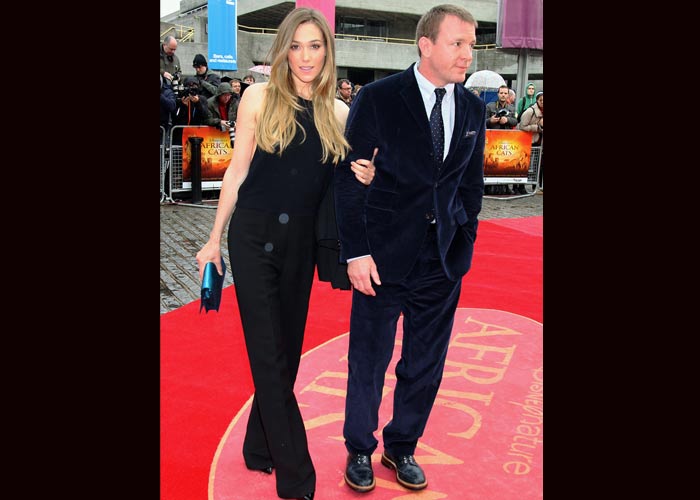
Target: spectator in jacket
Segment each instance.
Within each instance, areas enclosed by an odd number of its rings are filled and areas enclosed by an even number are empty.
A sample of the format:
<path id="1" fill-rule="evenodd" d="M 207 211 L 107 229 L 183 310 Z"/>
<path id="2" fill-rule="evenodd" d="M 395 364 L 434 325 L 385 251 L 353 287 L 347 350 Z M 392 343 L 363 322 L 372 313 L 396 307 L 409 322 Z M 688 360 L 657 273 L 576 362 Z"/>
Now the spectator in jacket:
<path id="1" fill-rule="evenodd" d="M 208 63 L 204 55 L 200 54 L 196 54 L 193 60 L 193 67 L 196 73 L 196 77 L 199 81 L 200 87 L 204 96 L 208 99 L 216 94 L 217 88 L 221 82 L 221 78 L 210 70 L 208 68 Z"/>
<path id="2" fill-rule="evenodd" d="M 532 146 L 541 146 L 543 135 L 543 91 L 539 91 L 535 97 L 535 104 L 529 107 L 524 110 L 518 127 L 521 130 L 527 131 L 532 133 Z M 539 187 L 543 188 L 543 158 L 542 151 L 540 151 L 540 162 L 538 178 Z"/>
<path id="3" fill-rule="evenodd" d="M 207 125 L 209 114 L 207 106 L 207 100 L 203 94 L 199 84 L 199 80 L 193 76 L 189 76 L 184 79 L 181 97 L 177 101 L 176 109 L 173 115 L 173 127 L 178 126 L 192 126 Z M 172 141 L 173 145 L 182 145 L 182 128 L 175 127 L 172 133 Z"/>
<path id="4" fill-rule="evenodd" d="M 207 124 L 211 126 L 216 127 L 223 131 L 228 131 L 235 126 L 235 122 L 237 117 L 238 104 L 239 100 L 235 97 L 230 83 L 226 82 L 222 82 L 218 87 L 215 95 L 207 100 L 208 116 Z"/>
<path id="5" fill-rule="evenodd" d="M 170 129 L 170 125 L 171 115 L 174 111 L 176 107 L 176 98 L 169 81 L 160 74 L 160 124 L 165 131 L 166 136 Z M 163 138 L 163 132 L 161 131 L 160 139 L 162 144 Z"/>
<path id="6" fill-rule="evenodd" d="M 164 38 L 164 39 L 160 46 L 160 74 L 171 82 L 174 80 L 179 80 L 181 73 L 181 67 L 179 59 L 175 52 L 177 50 L 178 42 L 173 36 L 169 35 Z"/>
<path id="7" fill-rule="evenodd" d="M 517 103 L 516 110 L 518 120 L 520 120 L 524 111 L 529 107 L 535 104 L 535 85 L 529 81 L 526 88 L 526 95 L 519 99 Z"/>

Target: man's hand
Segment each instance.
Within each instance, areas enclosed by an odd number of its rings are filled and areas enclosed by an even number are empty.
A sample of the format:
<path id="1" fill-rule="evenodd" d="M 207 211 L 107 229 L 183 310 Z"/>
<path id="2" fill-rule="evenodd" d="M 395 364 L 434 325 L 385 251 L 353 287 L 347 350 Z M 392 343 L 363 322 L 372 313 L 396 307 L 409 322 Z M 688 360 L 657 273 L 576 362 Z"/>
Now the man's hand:
<path id="1" fill-rule="evenodd" d="M 349 262 L 347 272 L 352 286 L 358 291 L 366 295 L 377 296 L 372 286 L 372 281 L 377 285 L 381 285 L 381 283 L 375 262 L 371 256 L 366 256 Z"/>
<path id="2" fill-rule="evenodd" d="M 374 164 L 374 160 L 378 152 L 378 148 L 375 147 L 371 160 L 360 159 L 351 162 L 351 169 L 355 175 L 356 179 L 365 185 L 369 185 L 374 178 L 376 170 Z"/>

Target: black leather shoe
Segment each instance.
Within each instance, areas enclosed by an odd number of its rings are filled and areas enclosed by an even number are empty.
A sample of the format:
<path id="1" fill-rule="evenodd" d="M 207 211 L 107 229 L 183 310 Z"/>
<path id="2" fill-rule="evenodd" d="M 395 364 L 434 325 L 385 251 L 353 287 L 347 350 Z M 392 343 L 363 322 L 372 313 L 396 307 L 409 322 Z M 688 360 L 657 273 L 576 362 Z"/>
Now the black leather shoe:
<path id="1" fill-rule="evenodd" d="M 414 490 L 419 490 L 427 487 L 427 481 L 423 471 L 420 466 L 416 463 L 413 455 L 402 455 L 394 457 L 385 451 L 382 455 L 381 459 L 381 463 L 387 467 L 396 471 L 397 482 L 405 487 Z"/>
<path id="2" fill-rule="evenodd" d="M 313 500 L 314 498 L 314 492 L 310 492 L 301 498 L 297 500 Z"/>
<path id="3" fill-rule="evenodd" d="M 370 455 L 361 454 L 349 454 L 347 458 L 346 469 L 344 476 L 345 481 L 351 489 L 360 492 L 368 492 L 375 488 L 376 483 L 373 472 Z"/>
<path id="4" fill-rule="evenodd" d="M 251 470 L 263 472 L 267 474 L 272 474 L 273 470 L 273 467 L 271 466 L 267 466 L 269 467 L 259 468 L 252 468 L 248 467 L 249 470 Z"/>

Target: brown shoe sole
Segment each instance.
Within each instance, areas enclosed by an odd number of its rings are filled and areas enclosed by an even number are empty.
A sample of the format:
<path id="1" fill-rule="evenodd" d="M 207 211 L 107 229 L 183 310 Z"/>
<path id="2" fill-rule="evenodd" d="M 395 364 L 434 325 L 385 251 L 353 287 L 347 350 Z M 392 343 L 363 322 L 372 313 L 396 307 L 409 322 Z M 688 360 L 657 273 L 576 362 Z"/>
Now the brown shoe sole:
<path id="1" fill-rule="evenodd" d="M 367 486 L 360 486 L 355 484 L 351 481 L 348 479 L 347 475 L 344 474 L 344 479 L 347 485 L 352 489 L 361 493 L 370 491 L 374 489 L 376 485 L 376 479 L 373 478 L 372 484 L 371 484 Z"/>
<path id="2" fill-rule="evenodd" d="M 381 458 L 381 463 L 385 466 L 391 469 L 396 471 L 396 478 L 398 483 L 405 487 L 409 489 L 416 490 L 420 490 L 426 488 L 428 483 L 427 480 L 422 483 L 418 484 L 408 483 L 402 480 L 399 476 L 398 470 L 395 463 L 388 458 L 383 452 Z"/>

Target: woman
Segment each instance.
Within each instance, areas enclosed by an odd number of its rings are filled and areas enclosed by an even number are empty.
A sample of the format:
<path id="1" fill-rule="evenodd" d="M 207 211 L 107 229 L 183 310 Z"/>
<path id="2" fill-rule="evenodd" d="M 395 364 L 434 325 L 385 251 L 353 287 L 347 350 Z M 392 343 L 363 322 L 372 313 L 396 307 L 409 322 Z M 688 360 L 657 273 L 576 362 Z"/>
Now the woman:
<path id="1" fill-rule="evenodd" d="M 201 279 L 206 262 L 214 262 L 221 275 L 221 236 L 229 218 L 228 239 L 229 257 L 255 390 L 243 446 L 243 455 L 247 468 L 276 474 L 277 495 L 282 498 L 312 499 L 315 491 L 315 471 L 309 453 L 303 420 L 293 391 L 300 359 L 316 256 L 315 218 L 323 196 L 331 184 L 334 166 L 347 154 L 349 146 L 343 134 L 349 108 L 334 97 L 336 77 L 334 38 L 323 15 L 315 9 L 297 8 L 290 12 L 281 23 L 271 49 L 271 73 L 269 81 L 248 86 L 239 104 L 235 147 L 232 159 L 223 179 L 214 225 L 208 241 L 196 255 Z M 374 176 L 374 167 L 369 160 L 359 160 L 353 166 L 356 178 L 368 185 Z"/>
<path id="2" fill-rule="evenodd" d="M 524 110 L 520 121 L 518 125 L 519 130 L 527 131 L 532 133 L 532 146 L 542 146 L 543 138 L 543 91 L 539 91 L 535 97 L 535 103 Z M 543 151 L 540 149 L 538 180 L 539 189 L 542 190 L 543 186 Z"/>

